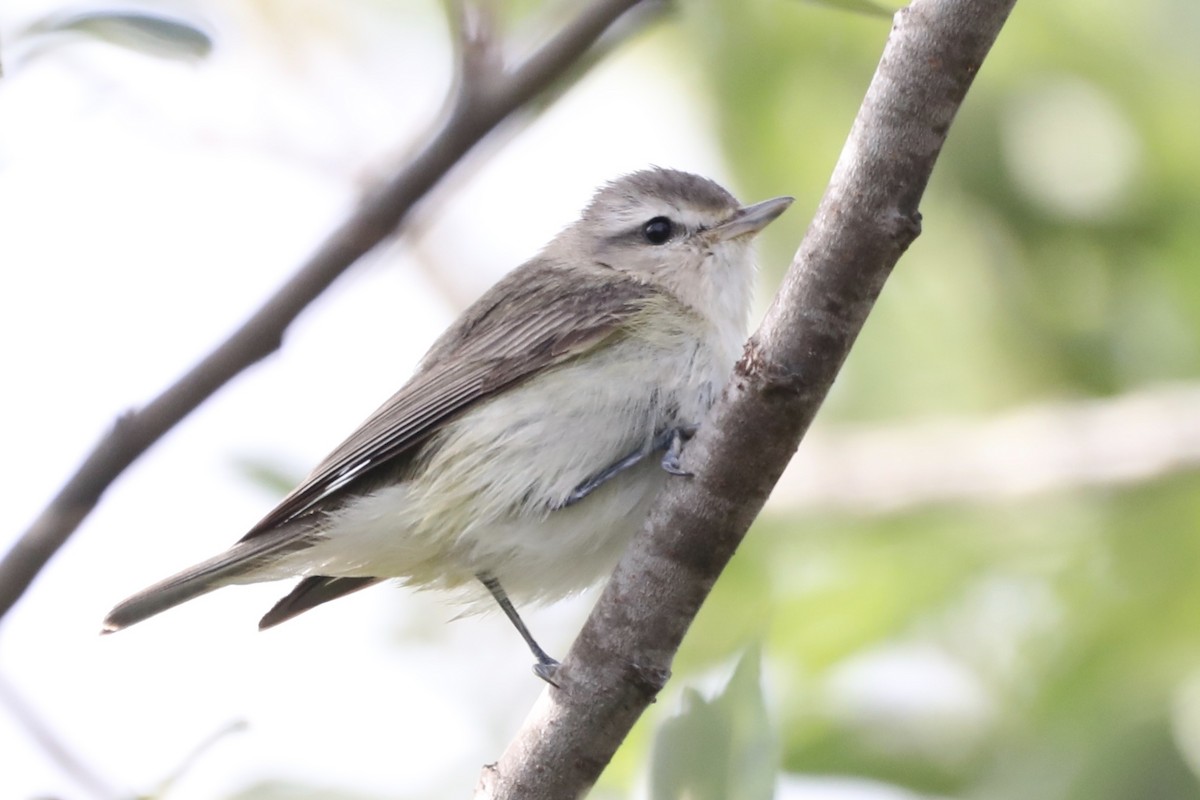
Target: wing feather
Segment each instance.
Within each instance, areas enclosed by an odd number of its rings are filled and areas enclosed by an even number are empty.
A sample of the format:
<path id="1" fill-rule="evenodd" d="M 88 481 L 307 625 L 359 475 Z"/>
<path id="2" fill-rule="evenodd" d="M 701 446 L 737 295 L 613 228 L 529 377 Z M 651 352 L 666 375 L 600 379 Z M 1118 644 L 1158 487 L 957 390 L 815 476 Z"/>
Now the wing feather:
<path id="1" fill-rule="evenodd" d="M 431 348 L 411 380 L 376 411 L 242 539 L 252 539 L 295 518 L 338 502 L 346 486 L 414 454 L 422 443 L 446 421 L 493 394 L 599 346 L 646 307 L 646 302 L 661 291 L 601 264 L 568 273 L 556 262 L 541 259 L 530 262 L 505 278 L 471 306 Z"/>

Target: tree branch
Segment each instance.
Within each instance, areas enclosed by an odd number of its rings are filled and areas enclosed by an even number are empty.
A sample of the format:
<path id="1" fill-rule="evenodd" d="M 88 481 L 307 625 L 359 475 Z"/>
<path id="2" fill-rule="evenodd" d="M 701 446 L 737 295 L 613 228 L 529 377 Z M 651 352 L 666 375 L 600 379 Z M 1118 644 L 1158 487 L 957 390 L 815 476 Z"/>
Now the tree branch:
<path id="1" fill-rule="evenodd" d="M 917 0 L 895 16 L 892 34 L 818 211 L 766 318 L 750 341 L 720 399 L 684 454 L 684 466 L 695 478 L 672 481 L 660 496 L 643 532 L 633 541 L 556 676 L 557 686 L 544 691 L 522 728 L 496 764 L 485 767 L 475 797 L 532 800 L 581 796 L 592 786 L 635 721 L 668 679 L 673 656 L 697 611 L 789 461 L 831 385 L 891 269 L 919 231 L 918 205 L 952 120 L 1015 0 Z"/>
<path id="2" fill-rule="evenodd" d="M 521 64 L 510 70 L 495 69 L 487 74 L 485 87 L 476 85 L 482 76 L 474 60 L 481 52 L 492 53 L 490 43 L 474 40 L 460 44 L 460 75 L 443 121 L 412 161 L 361 202 L 357 210 L 325 240 L 307 262 L 235 332 L 174 384 L 141 409 L 123 414 L 0 562 L 0 620 L 13 607 L 45 565 L 92 510 L 111 483 L 147 449 L 228 381 L 281 346 L 283 334 L 292 321 L 353 263 L 392 233 L 415 205 L 466 153 L 507 117 L 535 97 L 575 64 L 613 23 L 638 4 L 640 0 L 594 0 Z"/>

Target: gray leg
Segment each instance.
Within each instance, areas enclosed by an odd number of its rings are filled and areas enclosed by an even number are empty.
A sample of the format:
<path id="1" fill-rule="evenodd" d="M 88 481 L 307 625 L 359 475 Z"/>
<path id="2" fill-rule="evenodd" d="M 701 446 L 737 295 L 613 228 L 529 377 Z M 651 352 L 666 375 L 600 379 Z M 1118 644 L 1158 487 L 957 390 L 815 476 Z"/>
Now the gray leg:
<path id="1" fill-rule="evenodd" d="M 547 654 L 537 643 L 509 599 L 496 578 L 488 573 L 481 573 L 476 576 L 495 599 L 502 610 L 515 627 L 526 643 L 537 661 L 533 668 L 534 673 L 548 683 L 557 687 L 553 679 L 559 665 L 558 661 Z"/>
<path id="2" fill-rule="evenodd" d="M 577 486 L 558 508 L 565 508 L 582 500 L 600 486 L 626 469 L 635 465 L 644 459 L 653 450 L 649 448 L 641 448 L 628 454 L 616 462 Z"/>
<path id="3" fill-rule="evenodd" d="M 558 508 L 564 508 L 579 502 L 609 480 L 629 468 L 639 463 L 652 453 L 661 450 L 667 450 L 661 463 L 663 469 L 673 475 L 691 477 L 691 473 L 682 470 L 679 465 L 679 458 L 683 443 L 693 435 L 696 427 L 677 427 L 663 432 L 647 447 L 643 447 L 633 451 L 577 486 Z"/>

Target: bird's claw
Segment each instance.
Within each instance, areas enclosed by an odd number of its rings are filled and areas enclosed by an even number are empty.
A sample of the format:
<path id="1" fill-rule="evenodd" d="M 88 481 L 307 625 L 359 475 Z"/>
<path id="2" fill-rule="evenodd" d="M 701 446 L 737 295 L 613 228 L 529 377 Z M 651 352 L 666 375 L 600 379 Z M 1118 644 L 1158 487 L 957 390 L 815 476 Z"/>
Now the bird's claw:
<path id="1" fill-rule="evenodd" d="M 666 450 L 661 461 L 662 469 L 672 475 L 683 477 L 693 477 L 694 473 L 683 469 L 680 462 L 683 444 L 693 436 L 697 430 L 695 426 L 675 428 L 667 432 Z"/>
<path id="2" fill-rule="evenodd" d="M 552 658 L 546 658 L 535 663 L 532 668 L 535 675 L 547 683 L 556 688 L 561 688 L 554 679 L 560 666 L 560 662 Z"/>

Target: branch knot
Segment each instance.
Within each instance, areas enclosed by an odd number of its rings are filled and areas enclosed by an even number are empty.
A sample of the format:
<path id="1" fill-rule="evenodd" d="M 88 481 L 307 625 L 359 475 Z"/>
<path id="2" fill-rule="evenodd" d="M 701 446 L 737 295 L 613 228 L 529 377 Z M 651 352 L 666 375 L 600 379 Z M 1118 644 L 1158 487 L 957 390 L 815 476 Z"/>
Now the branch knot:
<path id="1" fill-rule="evenodd" d="M 801 373 L 775 361 L 763 352 L 763 347 L 756 335 L 746 342 L 742 358 L 734 366 L 734 376 L 738 381 L 738 389 L 754 391 L 765 398 L 803 395 L 809 387 L 809 383 Z"/>

